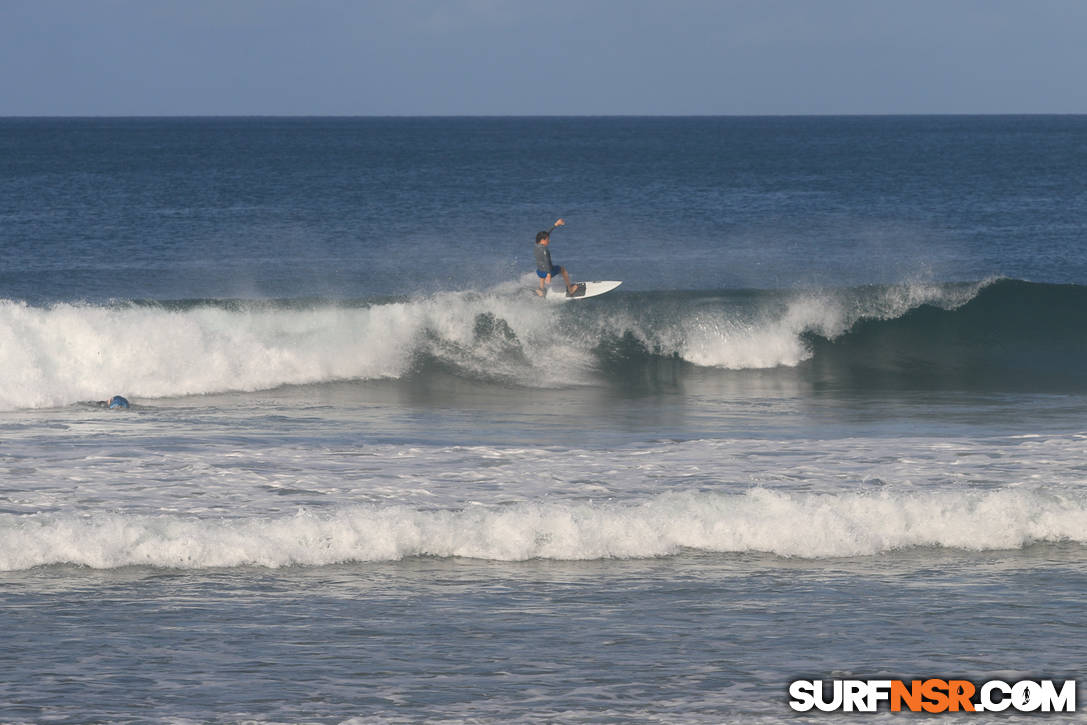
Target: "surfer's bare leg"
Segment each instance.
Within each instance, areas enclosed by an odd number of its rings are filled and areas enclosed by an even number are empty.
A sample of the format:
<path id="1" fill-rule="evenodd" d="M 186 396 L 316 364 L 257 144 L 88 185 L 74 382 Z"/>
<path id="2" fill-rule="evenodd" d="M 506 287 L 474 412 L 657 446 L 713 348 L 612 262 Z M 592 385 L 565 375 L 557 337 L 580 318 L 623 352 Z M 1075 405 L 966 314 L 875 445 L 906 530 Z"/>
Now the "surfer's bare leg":
<path id="1" fill-rule="evenodd" d="M 572 295 L 574 291 L 571 285 L 569 274 L 563 265 L 560 269 L 562 276 L 564 280 L 568 295 Z"/>

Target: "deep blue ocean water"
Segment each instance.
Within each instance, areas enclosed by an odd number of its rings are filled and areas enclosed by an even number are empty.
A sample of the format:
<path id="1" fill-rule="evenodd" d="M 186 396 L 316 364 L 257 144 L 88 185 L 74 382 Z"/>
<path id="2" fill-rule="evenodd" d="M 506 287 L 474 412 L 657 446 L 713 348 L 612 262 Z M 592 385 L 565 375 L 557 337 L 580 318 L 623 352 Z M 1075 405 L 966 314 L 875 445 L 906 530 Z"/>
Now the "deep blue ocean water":
<path id="1" fill-rule="evenodd" d="M 796 719 L 785 694 L 790 680 L 842 677 L 1078 678 L 1085 665 L 1087 567 L 1087 116 L 986 117 L 159 119 L 0 119 L 0 653 L 0 722 L 776 722 Z M 558 305 L 534 296 L 533 237 L 562 216 L 552 255 L 578 279 L 624 280 L 604 297 Z M 98 405 L 116 393 L 132 401 L 128 411 Z"/>

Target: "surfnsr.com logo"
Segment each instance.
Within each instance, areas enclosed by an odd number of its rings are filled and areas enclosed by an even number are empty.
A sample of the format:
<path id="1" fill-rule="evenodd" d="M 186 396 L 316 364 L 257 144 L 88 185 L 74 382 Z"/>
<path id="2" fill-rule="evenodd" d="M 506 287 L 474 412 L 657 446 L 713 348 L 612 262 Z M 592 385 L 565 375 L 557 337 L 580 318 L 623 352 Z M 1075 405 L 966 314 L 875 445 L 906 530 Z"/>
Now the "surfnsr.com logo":
<path id="1" fill-rule="evenodd" d="M 789 685 L 790 706 L 794 711 L 807 712 L 813 709 L 825 712 L 874 712 L 886 704 L 892 712 L 906 711 L 934 713 L 955 712 L 998 712 L 1008 710 L 1023 712 L 1076 712 L 1076 681 L 1026 680 L 1010 683 L 999 680 L 992 680 L 978 684 L 965 680 L 932 679 L 907 681 L 900 680 L 795 680 Z"/>

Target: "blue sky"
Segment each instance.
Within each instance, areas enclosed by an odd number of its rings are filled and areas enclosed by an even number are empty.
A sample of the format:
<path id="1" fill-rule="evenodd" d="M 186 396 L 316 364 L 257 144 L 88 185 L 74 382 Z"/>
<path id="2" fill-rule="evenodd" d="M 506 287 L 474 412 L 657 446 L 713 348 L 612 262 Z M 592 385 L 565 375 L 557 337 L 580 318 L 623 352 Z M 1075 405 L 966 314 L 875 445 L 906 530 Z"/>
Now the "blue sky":
<path id="1" fill-rule="evenodd" d="M 0 0 L 0 115 L 593 115 L 980 113 L 1087 113 L 1087 1 L 1071 0 L 544 0 Z"/>

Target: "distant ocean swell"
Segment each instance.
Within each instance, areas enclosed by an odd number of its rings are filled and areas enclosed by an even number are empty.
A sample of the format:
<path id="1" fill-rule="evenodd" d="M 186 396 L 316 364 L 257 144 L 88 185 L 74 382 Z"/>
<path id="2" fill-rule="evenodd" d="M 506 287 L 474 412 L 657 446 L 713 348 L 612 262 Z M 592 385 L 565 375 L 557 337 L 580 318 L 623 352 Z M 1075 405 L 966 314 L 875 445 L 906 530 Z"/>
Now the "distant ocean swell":
<path id="1" fill-rule="evenodd" d="M 789 494 L 758 488 L 742 494 L 670 493 L 630 503 L 552 502 L 446 510 L 418 510 L 401 506 L 357 506 L 316 513 L 303 510 L 280 518 L 207 519 L 177 515 L 148 516 L 119 513 L 0 515 L 0 570 L 9 571 L 49 565 L 70 564 L 103 569 L 132 566 L 196 569 L 245 566 L 317 566 L 348 562 L 391 561 L 421 556 L 518 561 L 534 559 L 572 560 L 663 557 L 689 550 L 708 552 L 766 552 L 786 557 L 822 558 L 872 555 L 914 547 L 939 547 L 970 550 L 1016 549 L 1037 542 L 1087 543 L 1087 507 L 1081 497 L 1021 489 L 972 492 Z"/>
<path id="2" fill-rule="evenodd" d="M 515 282 L 486 293 L 448 293 L 406 300 L 350 303 L 321 301 L 63 304 L 41 307 L 0 299 L 0 410 L 61 406 L 122 393 L 138 399 L 271 389 L 280 386 L 427 375 L 434 371 L 513 386 L 591 385 L 641 376 L 665 361 L 678 376 L 695 369 L 743 370 L 788 369 L 811 380 L 850 387 L 880 385 L 1040 385 L 1056 389 L 1087 389 L 1086 288 L 1002 280 L 971 284 L 922 284 L 807 291 L 753 291 L 614 293 L 602 299 L 558 306 L 539 302 Z"/>

